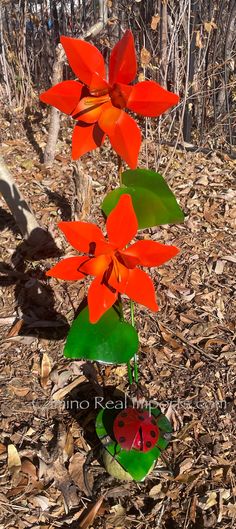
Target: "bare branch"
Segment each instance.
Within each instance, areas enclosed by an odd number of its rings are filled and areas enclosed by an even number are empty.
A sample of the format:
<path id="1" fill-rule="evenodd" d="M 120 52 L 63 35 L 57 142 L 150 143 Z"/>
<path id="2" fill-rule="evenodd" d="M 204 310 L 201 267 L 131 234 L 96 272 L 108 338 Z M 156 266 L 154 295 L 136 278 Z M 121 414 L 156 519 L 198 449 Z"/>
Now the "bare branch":
<path id="1" fill-rule="evenodd" d="M 49 165 L 53 163 L 55 154 L 56 145 L 60 128 L 60 111 L 54 107 L 52 107 L 50 113 L 50 122 L 48 136 L 47 144 L 44 153 L 44 163 Z M 65 61 L 65 53 L 63 48 L 61 44 L 58 44 L 56 51 L 56 59 L 53 66 L 52 85 L 55 85 L 61 82 L 63 77 L 63 65 Z"/>
<path id="2" fill-rule="evenodd" d="M 24 239 L 28 246 L 32 248 L 31 255 L 33 254 L 35 249 L 38 250 L 42 245 L 48 249 L 55 245 L 52 240 L 52 238 L 48 232 L 41 227 L 32 212 L 21 192 L 17 186 L 3 159 L 0 156 L 0 192 L 7 204 Z"/>

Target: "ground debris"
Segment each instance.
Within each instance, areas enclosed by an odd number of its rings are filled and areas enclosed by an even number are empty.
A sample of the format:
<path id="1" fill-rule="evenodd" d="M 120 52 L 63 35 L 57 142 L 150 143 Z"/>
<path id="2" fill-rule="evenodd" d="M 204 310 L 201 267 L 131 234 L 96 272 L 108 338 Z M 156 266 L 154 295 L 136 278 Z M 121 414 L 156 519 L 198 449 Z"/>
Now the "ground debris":
<path id="1" fill-rule="evenodd" d="M 46 278 L 45 273 L 58 260 L 58 256 L 33 261 L 25 259 L 24 250 L 18 229 L 5 203 L 0 197 L 0 243 L 2 250 L 0 273 L 1 374 L 0 379 L 1 420 L 0 443 L 1 487 L 0 502 L 1 528 L 25 529 L 29 527 L 44 529 L 73 527 L 120 528 L 129 527 L 143 529 L 179 527 L 194 529 L 219 526 L 223 529 L 234 526 L 236 516 L 234 471 L 235 457 L 235 397 L 233 391 L 236 373 L 234 295 L 236 258 L 232 251 L 232 243 L 235 227 L 233 176 L 234 160 L 221 158 L 213 153 L 206 157 L 199 152 L 184 152 L 176 149 L 166 178 L 185 213 L 186 219 L 183 225 L 163 226 L 146 231 L 145 235 L 163 243 L 174 244 L 182 250 L 175 259 L 151 273 L 156 285 L 160 312 L 156 315 L 140 306 L 136 307 L 135 314 L 140 340 L 140 381 L 154 401 L 170 416 L 174 429 L 173 440 L 165 455 L 168 472 L 158 472 L 158 467 L 143 483 L 122 484 L 112 480 L 94 460 L 88 472 L 89 484 L 98 500 L 91 507 L 81 471 L 91 445 L 83 432 L 86 425 L 91 435 L 94 413 L 87 413 L 85 417 L 66 408 L 65 399 L 87 381 L 80 363 L 63 358 L 65 336 L 86 291 L 86 285 Z M 71 132 L 66 118 L 62 116 L 61 140 L 53 169 L 39 163 L 38 155 L 26 136 L 13 140 L 5 118 L 0 118 L 0 123 L 6 131 L 2 154 L 40 222 L 50 231 L 63 254 L 73 251 L 59 232 L 57 222 L 71 219 L 73 199 L 72 172 L 69 144 L 64 141 Z M 88 222 L 104 223 L 100 208 L 102 197 L 116 185 L 116 157 L 106 142 L 103 148 L 83 157 L 84 171 L 91 176 L 93 184 L 93 202 Z M 147 138 L 140 156 L 140 165 L 146 166 L 148 153 L 149 168 L 163 172 L 174 151 L 172 147 L 161 146 L 159 165 L 155 166 L 155 144 Z M 96 371 L 93 384 L 103 382 L 127 390 L 125 366 L 108 366 Z M 32 124 L 37 145 L 44 146 L 45 136 L 37 124 Z"/>

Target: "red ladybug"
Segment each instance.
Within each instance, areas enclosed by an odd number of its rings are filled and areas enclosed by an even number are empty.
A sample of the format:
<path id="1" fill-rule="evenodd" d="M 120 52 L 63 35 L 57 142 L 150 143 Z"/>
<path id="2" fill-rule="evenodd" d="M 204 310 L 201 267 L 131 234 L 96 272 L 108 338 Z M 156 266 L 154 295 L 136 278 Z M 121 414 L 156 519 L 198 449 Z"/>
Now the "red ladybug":
<path id="1" fill-rule="evenodd" d="M 116 440 L 123 449 L 128 450 L 135 449 L 142 452 L 146 452 L 152 449 L 158 441 L 159 434 L 159 430 L 156 423 L 156 419 L 146 410 L 139 410 L 135 408 L 126 408 L 116 416 L 113 426 L 113 432 Z"/>

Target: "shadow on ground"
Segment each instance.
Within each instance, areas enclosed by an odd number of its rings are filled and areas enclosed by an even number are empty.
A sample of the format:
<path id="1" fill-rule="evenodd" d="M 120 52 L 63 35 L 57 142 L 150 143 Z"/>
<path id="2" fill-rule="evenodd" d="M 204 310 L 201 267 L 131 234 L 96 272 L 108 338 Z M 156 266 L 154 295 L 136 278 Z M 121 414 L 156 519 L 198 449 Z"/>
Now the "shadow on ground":
<path id="1" fill-rule="evenodd" d="M 67 334 L 69 327 L 68 323 L 64 316 L 55 310 L 55 298 L 54 293 L 45 275 L 45 271 L 48 267 L 46 263 L 42 263 L 49 258 L 61 256 L 61 251 L 56 245 L 50 233 L 40 228 L 35 228 L 27 242 L 23 241 L 19 244 L 12 256 L 11 265 L 0 261 L 0 286 L 4 288 L 14 284 L 14 291 L 18 316 L 15 323 L 21 319 L 21 327 L 18 334 L 50 339 L 56 340 L 63 339 Z M 9 222 L 11 215 L 7 214 L 8 227 L 10 227 Z M 12 225 L 13 231 L 16 229 L 12 223 Z"/>

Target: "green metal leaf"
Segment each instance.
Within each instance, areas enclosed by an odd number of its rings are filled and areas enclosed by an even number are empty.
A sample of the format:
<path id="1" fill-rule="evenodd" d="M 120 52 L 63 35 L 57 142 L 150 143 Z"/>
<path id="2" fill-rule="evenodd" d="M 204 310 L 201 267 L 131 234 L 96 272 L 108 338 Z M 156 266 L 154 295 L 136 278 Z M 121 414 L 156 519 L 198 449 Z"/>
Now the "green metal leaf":
<path id="1" fill-rule="evenodd" d="M 156 446 L 148 452 L 137 452 L 137 450 L 132 449 L 128 451 L 126 450 L 120 450 L 119 454 L 117 451 L 120 447 L 115 444 L 117 443 L 112 442 L 105 448 L 116 460 L 122 467 L 125 471 L 129 473 L 132 478 L 136 481 L 140 481 L 144 480 L 147 475 L 151 470 L 157 458 L 160 456 L 161 452 Z"/>
<path id="2" fill-rule="evenodd" d="M 85 307 L 74 321 L 68 334 L 64 350 L 64 354 L 66 358 L 81 359 L 99 361 L 110 364 L 115 364 L 126 363 L 137 353 L 138 347 L 138 336 L 136 330 L 127 322 L 121 321 L 119 311 L 113 307 L 104 314 L 97 323 L 93 324 L 89 323 L 89 316 L 88 307 Z"/>
<path id="3" fill-rule="evenodd" d="M 116 205 L 119 199 L 122 194 L 130 194 L 132 198 L 133 206 L 138 219 L 139 229 L 147 228 L 164 224 L 170 224 L 184 222 L 184 215 L 176 200 L 174 195 L 161 175 L 153 171 L 145 169 L 137 169 L 135 170 L 127 170 L 122 175 L 122 180 L 123 186 L 112 191 L 106 196 L 102 204 L 102 209 L 107 216 Z"/>

